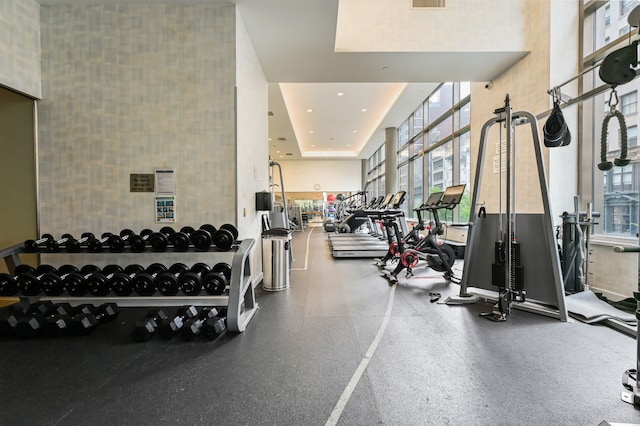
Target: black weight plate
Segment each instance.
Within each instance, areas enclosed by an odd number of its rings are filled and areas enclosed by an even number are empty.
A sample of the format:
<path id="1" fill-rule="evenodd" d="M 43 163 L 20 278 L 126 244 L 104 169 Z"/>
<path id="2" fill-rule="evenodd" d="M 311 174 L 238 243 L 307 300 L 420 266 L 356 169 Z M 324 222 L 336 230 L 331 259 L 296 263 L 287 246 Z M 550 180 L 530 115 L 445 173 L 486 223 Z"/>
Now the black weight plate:
<path id="1" fill-rule="evenodd" d="M 233 235 L 230 231 L 223 229 L 218 229 L 214 234 L 212 239 L 214 244 L 217 249 L 224 251 L 230 250 L 233 245 L 234 240 Z"/>
<path id="2" fill-rule="evenodd" d="M 198 262 L 192 266 L 191 271 L 197 274 L 198 273 L 203 274 L 208 272 L 212 269 L 206 264 L 201 262 Z"/>
<path id="3" fill-rule="evenodd" d="M 153 278 L 150 274 L 145 272 L 141 272 L 135 276 L 132 280 L 132 285 L 135 291 L 141 296 L 150 296 L 154 294 L 156 290 L 155 283 Z"/>
<path id="4" fill-rule="evenodd" d="M 220 229 L 224 229 L 229 231 L 233 235 L 233 239 L 236 240 L 238 237 L 239 233 L 237 229 L 234 225 L 226 223 L 220 226 Z"/>
<path id="5" fill-rule="evenodd" d="M 131 237 L 127 240 L 132 251 L 136 253 L 140 253 L 145 251 L 146 247 L 146 242 L 143 237 L 139 235 L 136 235 Z"/>
<path id="6" fill-rule="evenodd" d="M 153 233 L 148 240 L 153 250 L 153 251 L 160 252 L 166 251 L 168 243 L 168 237 L 162 233 Z"/>
<path id="7" fill-rule="evenodd" d="M 109 285 L 113 292 L 118 296 L 127 296 L 132 295 L 133 289 L 129 275 L 122 273 L 115 273 L 109 281 Z M 135 264 L 130 266 L 136 266 Z M 142 269 L 142 267 L 139 268 Z"/>
<path id="8" fill-rule="evenodd" d="M 122 237 L 126 237 L 125 236 L 129 237 L 136 234 L 135 233 L 135 232 L 130 229 L 124 229 L 122 230 L 121 230 L 119 235 Z"/>
<path id="9" fill-rule="evenodd" d="M 92 274 L 92 275 L 86 279 L 86 285 L 89 293 L 94 296 L 101 297 L 106 296 L 110 291 L 110 285 L 108 280 L 104 274 Z"/>
<path id="10" fill-rule="evenodd" d="M 29 274 L 22 274 L 16 278 L 18 288 L 23 295 L 28 296 L 34 296 L 40 293 L 41 289 L 39 280 L 33 275 Z"/>
<path id="11" fill-rule="evenodd" d="M 209 295 L 219 295 L 223 294 L 225 290 L 227 285 L 227 281 L 225 277 L 222 273 L 218 272 L 212 272 L 207 274 L 203 279 L 203 286 Z"/>
<path id="12" fill-rule="evenodd" d="M 117 253 L 124 251 L 125 247 L 125 242 L 122 238 L 122 237 L 115 235 L 111 235 L 108 240 L 107 243 L 111 251 Z"/>
<path id="13" fill-rule="evenodd" d="M 159 232 L 167 236 L 169 236 L 175 233 L 176 232 L 172 227 L 166 226 L 164 227 L 162 227 Z"/>
<path id="14" fill-rule="evenodd" d="M 145 269 L 141 265 L 137 264 L 133 264 L 126 266 L 124 269 L 125 274 L 130 275 L 139 273 L 144 271 Z"/>
<path id="15" fill-rule="evenodd" d="M 87 291 L 86 284 L 86 280 L 84 276 L 80 274 L 72 272 L 70 273 L 63 279 L 64 285 L 68 293 L 73 296 L 83 296 Z"/>
<path id="16" fill-rule="evenodd" d="M 0 273 L 0 296 L 13 296 L 18 292 L 18 288 L 17 283 L 13 277 L 7 274 Z"/>
<path id="17" fill-rule="evenodd" d="M 19 275 L 25 273 L 35 273 L 35 268 L 29 265 L 25 264 L 20 264 L 15 267 L 15 275 Z"/>
<path id="18" fill-rule="evenodd" d="M 189 267 L 183 263 L 175 263 L 169 267 L 168 271 L 172 273 L 173 274 L 180 274 L 188 271 Z"/>
<path id="19" fill-rule="evenodd" d="M 116 264 L 109 264 L 102 268 L 102 272 L 105 276 L 106 275 L 112 274 L 118 272 L 122 272 L 124 271 L 122 267 L 120 265 Z"/>
<path id="20" fill-rule="evenodd" d="M 185 226 L 180 229 L 180 232 L 191 235 L 195 230 L 193 227 L 189 226 Z"/>
<path id="21" fill-rule="evenodd" d="M 144 237 L 151 235 L 154 232 L 150 229 L 146 228 L 140 232 L 139 236 Z"/>
<path id="22" fill-rule="evenodd" d="M 40 282 L 42 290 L 47 296 L 58 296 L 63 293 L 65 288 L 62 279 L 55 273 L 47 273 L 41 277 Z M 72 270 L 68 272 L 73 272 Z"/>
<path id="23" fill-rule="evenodd" d="M 100 271 L 100 268 L 95 265 L 89 264 L 87 265 L 85 265 L 80 268 L 80 273 L 83 275 L 87 275 L 96 272 Z"/>
<path id="24" fill-rule="evenodd" d="M 179 252 L 183 252 L 188 250 L 190 245 L 190 240 L 189 236 L 185 233 L 181 232 L 177 232 L 170 236 L 169 239 L 174 246 L 174 250 Z"/>
<path id="25" fill-rule="evenodd" d="M 191 241 L 196 249 L 196 250 L 201 251 L 207 251 L 210 249 L 212 242 L 212 238 L 210 233 L 205 230 L 199 229 L 190 235 Z"/>
<path id="26" fill-rule="evenodd" d="M 180 287 L 185 295 L 197 295 L 200 293 L 202 286 L 200 278 L 196 273 L 190 271 L 183 274 L 178 279 Z"/>
<path id="27" fill-rule="evenodd" d="M 146 272 L 149 274 L 161 273 L 167 271 L 167 267 L 164 265 L 160 263 L 153 263 L 147 267 Z"/>
<path id="28" fill-rule="evenodd" d="M 210 224 L 202 224 L 204 225 L 200 226 L 200 229 L 203 230 L 207 231 L 210 235 L 212 235 L 216 232 L 217 228 L 214 225 Z"/>
<path id="29" fill-rule="evenodd" d="M 180 288 L 178 280 L 174 274 L 170 272 L 166 272 L 159 274 L 156 278 L 156 285 L 159 291 L 162 295 L 169 296 L 173 296 L 177 294 Z"/>
<path id="30" fill-rule="evenodd" d="M 231 278 L 231 267 L 228 263 L 220 262 L 213 266 L 212 271 L 222 273 L 229 282 Z"/>
<path id="31" fill-rule="evenodd" d="M 79 272 L 78 268 L 73 265 L 67 264 L 63 265 L 58 268 L 58 275 L 61 276 L 65 275 L 71 272 Z"/>
<path id="32" fill-rule="evenodd" d="M 36 268 L 35 275 L 38 276 L 43 275 L 50 272 L 54 272 L 57 270 L 53 266 L 45 264 L 43 264 Z"/>

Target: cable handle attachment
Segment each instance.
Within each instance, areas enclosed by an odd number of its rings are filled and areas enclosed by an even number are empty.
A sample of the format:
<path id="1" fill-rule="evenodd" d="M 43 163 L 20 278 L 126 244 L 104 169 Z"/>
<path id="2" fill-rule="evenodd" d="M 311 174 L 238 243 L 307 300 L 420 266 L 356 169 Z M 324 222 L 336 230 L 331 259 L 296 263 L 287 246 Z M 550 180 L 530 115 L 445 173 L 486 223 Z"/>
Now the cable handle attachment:
<path id="1" fill-rule="evenodd" d="M 601 139 L 601 153 L 600 158 L 601 162 L 598 164 L 598 168 L 603 171 L 607 171 L 613 168 L 613 166 L 624 167 L 630 163 L 630 159 L 627 158 L 628 146 L 628 141 L 627 128 L 624 116 L 617 108 L 619 101 L 618 95 L 614 85 L 613 85 L 608 103 L 610 110 L 605 117 L 602 124 Z M 620 129 L 621 142 L 620 157 L 614 159 L 614 163 L 607 160 L 607 148 L 608 126 L 609 120 L 614 117 L 616 117 L 618 121 Z"/>

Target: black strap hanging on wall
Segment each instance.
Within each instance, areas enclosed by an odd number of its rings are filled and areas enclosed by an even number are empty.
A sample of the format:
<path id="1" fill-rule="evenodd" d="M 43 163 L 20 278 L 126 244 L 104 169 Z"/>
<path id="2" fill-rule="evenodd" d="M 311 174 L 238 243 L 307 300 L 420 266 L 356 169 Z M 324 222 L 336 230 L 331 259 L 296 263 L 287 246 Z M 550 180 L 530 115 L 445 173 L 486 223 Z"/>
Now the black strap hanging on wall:
<path id="1" fill-rule="evenodd" d="M 571 135 L 561 109 L 560 104 L 560 99 L 559 88 L 555 88 L 552 93 L 554 106 L 552 111 L 544 125 L 543 129 L 545 146 L 550 148 L 555 147 L 560 147 L 569 145 L 571 141 Z"/>

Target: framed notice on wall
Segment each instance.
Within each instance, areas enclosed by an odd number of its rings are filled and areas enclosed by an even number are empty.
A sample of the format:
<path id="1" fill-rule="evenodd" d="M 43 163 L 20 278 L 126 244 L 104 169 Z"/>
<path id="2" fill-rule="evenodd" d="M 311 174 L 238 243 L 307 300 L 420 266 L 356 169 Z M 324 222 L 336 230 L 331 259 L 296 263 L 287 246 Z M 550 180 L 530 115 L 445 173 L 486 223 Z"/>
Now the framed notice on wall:
<path id="1" fill-rule="evenodd" d="M 155 172 L 155 176 L 156 194 L 175 194 L 176 192 L 175 173 L 173 169 L 156 169 Z"/>
<path id="2" fill-rule="evenodd" d="M 156 196 L 155 199 L 156 218 L 156 222 L 159 223 L 176 222 L 175 214 L 176 210 L 175 200 L 175 196 Z"/>

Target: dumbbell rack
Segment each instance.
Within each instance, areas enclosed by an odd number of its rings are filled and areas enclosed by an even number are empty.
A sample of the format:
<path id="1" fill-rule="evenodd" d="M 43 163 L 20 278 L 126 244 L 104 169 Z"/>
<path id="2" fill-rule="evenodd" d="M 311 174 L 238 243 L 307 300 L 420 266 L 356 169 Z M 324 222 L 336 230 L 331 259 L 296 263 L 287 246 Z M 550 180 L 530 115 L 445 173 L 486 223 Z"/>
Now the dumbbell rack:
<path id="1" fill-rule="evenodd" d="M 178 294 L 174 296 L 107 296 L 103 297 L 83 296 L 79 297 L 65 296 L 54 297 L 46 296 L 17 296 L 23 304 L 28 305 L 38 300 L 49 300 L 55 303 L 65 302 L 74 305 L 87 303 L 97 304 L 115 302 L 121 307 L 166 307 L 187 305 L 204 306 L 227 306 L 227 326 L 229 331 L 236 332 L 243 332 L 258 309 L 258 305 L 255 300 L 255 294 L 251 279 L 250 253 L 255 243 L 255 239 L 244 239 L 227 252 L 210 251 L 215 256 L 221 255 L 232 256 L 231 265 L 231 277 L 228 296 L 220 296 L 206 295 L 190 296 Z M 20 264 L 21 244 L 0 251 L 0 257 L 4 259 L 8 269 L 13 272 L 16 266 Z M 157 255 L 163 253 L 149 252 Z M 139 256 L 145 253 L 134 253 Z M 90 253 L 83 250 L 82 253 Z M 127 249 L 123 253 L 128 253 Z"/>

